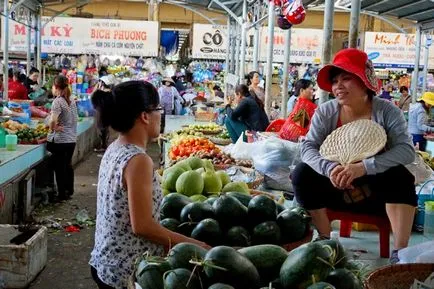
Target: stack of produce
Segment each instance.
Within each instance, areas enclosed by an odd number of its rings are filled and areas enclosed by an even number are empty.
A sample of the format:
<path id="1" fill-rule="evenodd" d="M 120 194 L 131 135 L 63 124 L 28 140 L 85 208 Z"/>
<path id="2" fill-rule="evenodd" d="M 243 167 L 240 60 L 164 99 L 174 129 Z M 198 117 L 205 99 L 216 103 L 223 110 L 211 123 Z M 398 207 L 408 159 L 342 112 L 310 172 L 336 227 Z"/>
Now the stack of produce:
<path id="1" fill-rule="evenodd" d="M 431 158 L 431 157 L 430 153 L 426 152 L 418 151 L 416 152 L 421 156 L 425 163 L 426 164 L 432 169 L 434 170 L 434 158 Z"/>
<path id="2" fill-rule="evenodd" d="M 137 263 L 135 275 L 136 282 L 144 289 L 256 289 L 272 288 L 277 289 L 361 289 L 363 276 L 361 276 L 362 269 L 359 264 L 347 261 L 343 247 L 337 241 L 321 241 L 303 245 L 289 253 L 277 245 L 258 245 L 237 250 L 231 247 L 220 246 L 207 250 L 190 243 L 181 243 L 174 246 L 169 252 L 166 258 L 151 257 L 144 255 Z"/>
<path id="3" fill-rule="evenodd" d="M 201 132 L 200 132 L 187 128 L 185 128 L 183 129 L 169 133 L 164 136 L 166 139 L 173 140 L 185 138 L 189 136 L 193 136 L 202 137 L 205 135 Z"/>
<path id="4" fill-rule="evenodd" d="M 8 121 L 2 123 L 2 127 L 8 131 L 8 132 L 13 134 L 16 133 L 21 130 L 27 129 L 30 127 L 26 124 L 22 124 L 18 122 L 12 120 L 8 120 Z"/>
<path id="5" fill-rule="evenodd" d="M 230 192 L 211 197 L 204 201 L 200 200 L 195 201 L 178 193 L 171 193 L 163 199 L 161 207 L 161 224 L 168 229 L 207 243 L 212 246 L 225 245 L 236 247 L 245 247 L 251 245 L 269 244 L 282 245 L 289 244 L 303 240 L 310 234 L 310 218 L 302 208 L 286 209 L 266 195 L 258 195 L 253 197 L 245 193 L 230 189 Z"/>
<path id="6" fill-rule="evenodd" d="M 210 152 L 214 151 L 218 153 L 220 150 L 216 145 L 207 139 L 200 137 L 189 136 L 177 139 L 173 139 L 171 142 L 171 146 L 169 156 L 171 160 L 178 160 L 183 157 L 188 157 L 195 153 L 200 152 Z"/>
<path id="7" fill-rule="evenodd" d="M 46 141 L 47 136 L 49 132 L 49 128 L 42 124 L 39 124 L 35 129 L 31 128 L 25 128 L 21 130 L 20 130 L 16 133 L 18 140 L 19 144 L 38 144 Z"/>
<path id="8" fill-rule="evenodd" d="M 223 128 L 215 123 L 211 123 L 213 122 L 206 124 L 194 125 L 190 125 L 189 124 L 188 129 L 198 132 L 200 132 L 206 134 L 218 134 L 222 132 L 223 130 Z"/>
<path id="9" fill-rule="evenodd" d="M 222 192 L 226 192 L 230 190 L 237 190 L 248 194 L 249 190 L 247 184 L 242 182 L 232 182 L 228 174 L 223 171 L 215 171 L 212 163 L 208 160 L 203 160 L 197 157 L 191 157 L 177 163 L 163 172 L 161 184 L 165 195 L 174 192 L 193 198 L 195 200 L 205 200 L 210 196 Z"/>
<path id="10" fill-rule="evenodd" d="M 195 153 L 191 154 L 191 157 L 197 157 L 204 160 L 211 160 L 214 165 L 222 167 L 229 166 L 234 166 L 232 165 L 248 168 L 252 168 L 254 163 L 250 160 L 243 160 L 235 159 L 229 154 L 223 152 L 219 150 L 213 150 L 209 152 L 203 151 L 199 151 Z M 189 158 L 189 156 L 183 156 L 185 157 L 180 157 L 175 160 L 172 160 L 172 166 L 179 162 L 185 160 Z"/>

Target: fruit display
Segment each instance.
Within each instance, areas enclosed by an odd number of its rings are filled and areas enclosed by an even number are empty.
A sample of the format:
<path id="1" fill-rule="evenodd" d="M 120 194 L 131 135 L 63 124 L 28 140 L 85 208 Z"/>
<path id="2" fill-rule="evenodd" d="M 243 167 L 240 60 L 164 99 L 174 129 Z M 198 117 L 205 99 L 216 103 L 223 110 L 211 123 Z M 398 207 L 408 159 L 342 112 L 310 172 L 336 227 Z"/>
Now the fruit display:
<path id="1" fill-rule="evenodd" d="M 16 133 L 19 131 L 26 129 L 27 129 L 30 127 L 26 124 L 22 124 L 18 122 L 11 120 L 7 120 L 9 121 L 4 122 L 1 124 L 3 128 L 7 130 L 10 133 Z"/>
<path id="2" fill-rule="evenodd" d="M 171 192 L 176 192 L 183 195 L 201 200 L 205 199 L 209 196 L 230 190 L 242 192 L 248 194 L 249 192 L 249 188 L 247 184 L 243 182 L 231 182 L 231 179 L 228 174 L 223 171 L 216 172 L 210 160 L 203 160 L 197 157 L 191 157 L 177 163 L 163 172 L 161 182 L 164 193 L 166 195 Z"/>
<path id="3" fill-rule="evenodd" d="M 203 151 L 204 152 L 211 152 L 213 151 L 217 153 L 221 150 L 212 142 L 205 138 L 200 137 L 196 137 L 190 136 L 192 137 L 187 137 L 179 139 L 174 139 L 171 143 L 171 147 L 169 152 L 169 156 L 171 160 L 178 160 L 183 157 L 188 157 L 195 153 Z"/>
<path id="4" fill-rule="evenodd" d="M 49 130 L 45 125 L 41 124 L 40 124 L 35 128 L 26 128 L 22 130 L 19 130 L 16 134 L 18 138 L 18 142 L 21 144 L 36 144 L 44 142 L 46 140 Z"/>
<path id="5" fill-rule="evenodd" d="M 201 132 L 196 131 L 192 129 L 186 128 L 180 130 L 174 131 L 163 136 L 167 139 L 170 140 L 186 138 L 186 137 L 191 136 L 204 137 L 204 134 Z"/>
<path id="6" fill-rule="evenodd" d="M 432 169 L 434 170 L 434 158 L 431 158 L 431 157 L 430 153 L 426 152 L 418 151 L 416 152 L 421 156 L 425 163 L 426 164 Z"/>
<path id="7" fill-rule="evenodd" d="M 209 123 L 207 124 L 193 125 L 189 125 L 187 128 L 194 131 L 199 132 L 201 132 L 205 134 L 218 134 L 222 132 L 223 130 L 223 128 L 215 123 Z"/>
<path id="8" fill-rule="evenodd" d="M 344 249 L 338 241 L 326 240 L 306 244 L 288 252 L 281 247 L 272 244 L 258 245 L 238 249 L 228 246 L 217 246 L 208 250 L 191 243 L 179 243 L 169 250 L 167 257 L 155 257 L 145 254 L 136 262 L 135 279 L 139 288 L 172 289 L 184 288 L 201 289 L 262 289 L 266 288 L 287 289 L 362 289 L 365 276 L 364 269 L 361 264 L 346 259 Z"/>
<path id="9" fill-rule="evenodd" d="M 190 155 L 193 157 L 197 157 L 204 160 L 211 160 L 214 165 L 223 167 L 228 166 L 237 166 L 249 168 L 253 168 L 253 162 L 250 160 L 239 160 L 232 158 L 230 154 L 225 153 L 219 150 L 212 150 L 208 152 L 206 151 L 199 151 Z M 183 156 L 185 157 L 180 157 L 174 160 L 171 164 L 172 165 L 176 164 L 177 162 L 182 161 L 188 158 L 190 156 Z"/>
<path id="10" fill-rule="evenodd" d="M 243 189 L 239 184 L 229 183 L 228 189 L 219 194 L 214 194 L 208 199 L 195 199 L 179 193 L 171 193 L 165 196 L 161 205 L 161 224 L 168 229 L 204 242 L 212 246 L 225 245 L 235 247 L 246 247 L 252 245 L 272 244 L 277 245 L 289 244 L 305 239 L 310 233 L 310 216 L 301 208 L 286 209 L 281 203 L 274 200 L 269 196 L 263 195 L 252 196 Z M 220 182 L 211 181 L 213 185 L 220 186 Z"/>

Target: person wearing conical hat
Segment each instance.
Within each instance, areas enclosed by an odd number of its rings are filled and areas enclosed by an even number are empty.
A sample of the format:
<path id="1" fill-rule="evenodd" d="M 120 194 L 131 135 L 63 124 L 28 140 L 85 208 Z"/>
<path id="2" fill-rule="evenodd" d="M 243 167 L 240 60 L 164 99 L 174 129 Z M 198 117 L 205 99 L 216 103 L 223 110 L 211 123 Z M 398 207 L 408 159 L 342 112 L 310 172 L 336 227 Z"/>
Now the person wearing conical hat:
<path id="1" fill-rule="evenodd" d="M 394 248 L 390 259 L 391 263 L 399 262 L 398 251 L 408 246 L 417 202 L 414 182 L 416 178 L 404 167 L 415 160 L 415 150 L 408 133 L 406 121 L 402 112 L 396 105 L 377 96 L 380 88 L 372 63 L 365 52 L 352 48 L 339 51 L 334 58 L 333 63 L 322 68 L 319 72 L 317 81 L 320 88 L 333 94 L 336 98 L 319 106 L 312 119 L 309 131 L 301 147 L 301 162 L 290 175 L 297 200 L 300 205 L 309 211 L 312 217 L 312 221 L 318 231 L 320 239 L 330 239 L 331 228 L 326 209 L 372 214 L 387 214 L 390 221 L 394 237 Z M 331 133 L 338 128 L 352 122 L 365 119 L 372 120 L 384 128 L 387 139 L 386 147 L 376 154 L 351 164 L 341 164 L 326 158 L 320 154 L 320 147 Z M 369 145 L 369 138 L 363 138 L 358 141 Z M 356 148 L 359 142 L 353 142 Z"/>
<path id="2" fill-rule="evenodd" d="M 424 137 L 424 134 L 434 132 L 434 127 L 428 125 L 427 122 L 430 112 L 432 106 L 434 106 L 434 92 L 427 92 L 423 94 L 416 104 L 410 106 L 408 124 L 408 130 L 412 137 L 414 145 L 418 145 L 420 151 L 425 151 L 427 143 L 427 141 Z"/>

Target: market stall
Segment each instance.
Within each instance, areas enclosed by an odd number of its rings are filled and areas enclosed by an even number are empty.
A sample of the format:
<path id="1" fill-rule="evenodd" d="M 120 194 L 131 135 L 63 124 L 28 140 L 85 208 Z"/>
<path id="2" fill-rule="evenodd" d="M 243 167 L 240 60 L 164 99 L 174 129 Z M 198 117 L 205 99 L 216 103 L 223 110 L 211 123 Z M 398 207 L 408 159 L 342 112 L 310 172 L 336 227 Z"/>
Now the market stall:
<path id="1" fill-rule="evenodd" d="M 11 151 L 4 148 L 0 148 L 0 200 L 0 204 L 2 208 L 0 216 L 0 223 L 4 223 L 13 224 L 25 219 L 31 212 L 33 207 L 41 197 L 36 194 L 46 185 L 45 181 L 52 181 L 52 177 L 48 172 L 48 156 L 45 143 L 37 144 L 17 145 L 15 150 Z M 73 164 L 76 164 L 84 159 L 87 154 L 93 149 L 97 138 L 97 134 L 93 118 L 83 118 L 77 125 L 77 143 L 75 152 L 73 158 Z"/>

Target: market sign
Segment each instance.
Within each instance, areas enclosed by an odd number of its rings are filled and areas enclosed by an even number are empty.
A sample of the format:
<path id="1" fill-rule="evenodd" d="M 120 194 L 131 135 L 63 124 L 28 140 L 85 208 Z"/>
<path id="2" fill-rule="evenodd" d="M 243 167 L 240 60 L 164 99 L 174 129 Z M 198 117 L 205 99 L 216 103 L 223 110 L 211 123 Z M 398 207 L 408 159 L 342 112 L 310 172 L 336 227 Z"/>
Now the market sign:
<path id="1" fill-rule="evenodd" d="M 222 60 L 226 59 L 228 37 L 227 36 L 227 27 L 223 25 L 197 24 L 193 24 L 193 37 L 192 58 L 197 59 L 207 59 Z"/>
<path id="2" fill-rule="evenodd" d="M 42 53 L 71 54 L 92 54 L 115 55 L 144 56 L 157 56 L 159 47 L 158 22 L 145 21 L 112 20 L 98 19 L 76 18 L 57 17 L 47 24 L 41 32 L 42 36 Z M 27 29 L 25 26 L 14 21 L 10 21 L 9 36 L 9 51 L 18 52 L 23 52 L 27 51 L 26 39 Z M 48 21 L 49 17 L 44 17 L 42 21 L 44 23 Z M 32 32 L 32 44 L 36 43 Z M 2 34 L 2 50 L 4 44 Z"/>
<path id="3" fill-rule="evenodd" d="M 228 39 L 227 34 L 227 27 L 223 25 L 199 24 L 193 24 L 193 39 L 192 58 L 199 59 L 209 59 L 226 60 L 227 43 Z M 291 44 L 291 50 L 290 63 L 319 63 L 322 52 L 323 42 L 323 31 L 318 29 L 296 29 L 292 29 Z M 276 27 L 274 38 L 274 55 L 273 62 L 284 62 L 285 39 L 284 31 Z M 266 61 L 267 55 L 268 33 L 267 27 L 260 28 L 260 61 Z M 253 59 L 254 29 L 250 29 L 247 34 L 246 60 L 250 61 Z"/>
<path id="4" fill-rule="evenodd" d="M 374 32 L 365 32 L 365 41 L 364 50 L 372 61 L 376 67 L 389 68 L 414 68 L 414 64 L 416 55 L 416 47 L 415 42 L 416 36 L 413 34 L 393 33 Z M 434 47 L 430 46 L 429 68 L 434 68 Z M 423 65 L 423 53 L 424 49 L 421 49 L 421 56 L 419 65 Z M 426 40 L 424 36 L 422 42 L 423 46 Z"/>
<path id="5" fill-rule="evenodd" d="M 290 63 L 321 63 L 321 58 L 323 46 L 323 30 L 315 29 L 293 28 L 291 31 Z M 273 62 L 277 62 L 284 63 L 285 39 L 285 31 L 281 29 L 275 29 L 274 34 L 274 43 Z M 267 27 L 262 27 L 261 32 L 261 42 L 260 53 L 262 62 L 267 60 L 267 51 L 269 39 L 268 38 L 268 31 Z"/>

